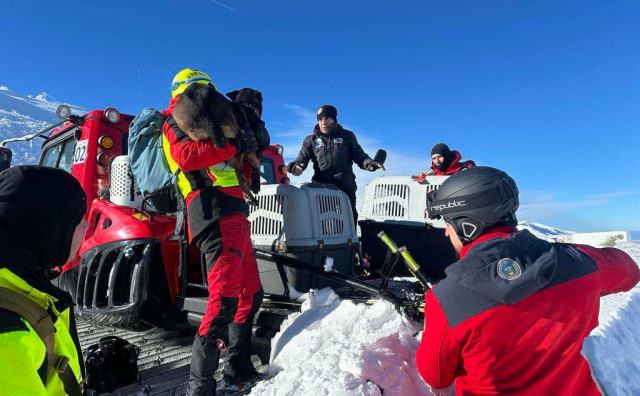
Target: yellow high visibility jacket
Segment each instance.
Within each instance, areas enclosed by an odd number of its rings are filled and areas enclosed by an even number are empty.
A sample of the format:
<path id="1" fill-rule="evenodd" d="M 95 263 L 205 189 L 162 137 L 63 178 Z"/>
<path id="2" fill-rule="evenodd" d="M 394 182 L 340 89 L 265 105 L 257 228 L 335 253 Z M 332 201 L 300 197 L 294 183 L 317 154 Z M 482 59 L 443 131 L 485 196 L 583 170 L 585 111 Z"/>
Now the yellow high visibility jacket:
<path id="1" fill-rule="evenodd" d="M 0 308 L 0 396 L 14 396 L 65 395 L 63 384 L 54 368 L 47 373 L 46 349 L 44 343 L 28 322 L 14 313 Z M 37 290 L 6 268 L 0 268 L 0 286 L 22 294 L 45 309 L 50 310 L 56 318 L 54 324 L 56 330 L 54 351 L 56 355 L 68 357 L 70 367 L 78 382 L 82 380 L 79 358 L 79 354 L 70 332 L 75 330 L 70 329 L 70 307 L 60 313 L 55 305 L 58 300 L 50 295 Z"/>
<path id="2" fill-rule="evenodd" d="M 239 187 L 239 182 L 234 168 L 226 162 L 233 157 L 236 151 L 235 147 L 229 144 L 224 148 L 220 149 L 215 147 L 211 141 L 196 142 L 192 140 L 178 128 L 174 119 L 169 117 L 163 127 L 163 150 L 171 172 L 175 174 L 179 168 L 182 172 L 178 172 L 178 187 L 185 198 L 193 191 L 208 187 Z"/>

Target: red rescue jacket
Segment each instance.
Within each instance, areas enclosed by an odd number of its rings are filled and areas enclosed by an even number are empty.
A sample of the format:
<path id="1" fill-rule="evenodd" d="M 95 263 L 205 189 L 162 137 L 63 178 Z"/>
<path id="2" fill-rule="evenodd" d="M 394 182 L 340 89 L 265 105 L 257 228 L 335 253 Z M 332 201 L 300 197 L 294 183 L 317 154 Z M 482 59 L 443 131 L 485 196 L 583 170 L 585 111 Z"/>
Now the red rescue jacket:
<path id="1" fill-rule="evenodd" d="M 173 109 L 179 97 L 178 96 L 170 101 L 169 108 L 161 112 L 168 117 L 163 126 L 163 134 L 169 145 L 169 153 L 171 157 L 166 159 L 170 162 L 174 162 L 182 172 L 179 176 L 178 185 L 186 184 L 188 188 L 180 188 L 185 196 L 187 210 L 190 241 L 198 235 L 221 216 L 237 212 L 247 214 L 248 210 L 243 195 L 241 187 L 237 185 L 228 187 L 214 186 L 217 180 L 210 168 L 234 157 L 237 148 L 228 141 L 223 149 L 216 147 L 212 141 L 192 141 L 187 134 L 180 130 L 172 116 Z M 252 176 L 249 169 L 248 177 Z M 181 178 L 186 179 L 183 183 Z"/>
<path id="2" fill-rule="evenodd" d="M 439 176 L 446 175 L 450 175 L 458 172 L 463 169 L 469 168 L 475 166 L 475 162 L 471 160 L 461 162 L 462 157 L 460 153 L 456 150 L 450 150 L 455 155 L 455 159 L 452 162 L 444 172 L 437 169 L 432 162 L 431 168 L 435 173 L 435 175 Z"/>
<path id="3" fill-rule="evenodd" d="M 414 181 L 421 182 L 425 181 L 426 177 L 430 175 L 440 176 L 447 175 L 451 175 L 460 171 L 460 170 L 469 168 L 475 166 L 475 162 L 471 160 L 465 161 L 460 161 L 462 158 L 461 154 L 456 150 L 450 151 L 455 155 L 455 159 L 453 161 L 444 172 L 437 169 L 433 163 L 431 165 L 431 171 L 427 172 L 423 172 L 413 178 Z"/>
<path id="4" fill-rule="evenodd" d="M 556 395 L 599 395 L 587 362 L 580 353 L 584 340 L 598 324 L 599 300 L 601 296 L 630 289 L 640 281 L 640 271 L 636 263 L 623 251 L 613 248 L 595 248 L 588 246 L 552 243 L 537 238 L 527 231 L 518 231 L 512 227 L 496 227 L 462 249 L 460 261 L 446 269 L 447 277 L 425 295 L 425 328 L 416 359 L 420 375 L 434 388 L 446 388 L 455 381 L 456 396 L 479 395 L 517 395 L 521 396 Z"/>

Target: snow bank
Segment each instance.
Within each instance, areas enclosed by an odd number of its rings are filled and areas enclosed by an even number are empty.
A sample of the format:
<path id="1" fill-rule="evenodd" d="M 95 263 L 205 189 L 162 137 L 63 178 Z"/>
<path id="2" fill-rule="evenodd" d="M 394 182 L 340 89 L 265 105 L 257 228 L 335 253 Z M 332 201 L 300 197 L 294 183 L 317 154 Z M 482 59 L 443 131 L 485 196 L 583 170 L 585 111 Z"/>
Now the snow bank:
<path id="1" fill-rule="evenodd" d="M 422 327 L 418 324 L 404 318 L 389 303 L 381 301 L 369 306 L 340 300 L 332 290 L 328 288 L 310 294 L 302 306 L 301 312 L 293 314 L 284 322 L 281 332 L 272 340 L 272 360 L 269 374 L 273 377 L 258 384 L 252 391 L 251 395 L 381 395 L 431 395 L 430 390 L 418 374 L 414 359 L 419 342 L 414 336 Z"/>
<path id="2" fill-rule="evenodd" d="M 622 242 L 626 242 L 630 240 L 629 233 L 625 231 L 597 232 L 581 233 L 563 230 L 545 225 L 524 220 L 518 223 L 518 229 L 521 230 L 527 229 L 534 235 L 539 238 L 554 242 L 582 244 L 598 247 L 609 246 L 614 246 L 618 243 Z"/>
<path id="3" fill-rule="evenodd" d="M 616 243 L 625 242 L 629 241 L 628 233 L 625 231 L 614 231 L 610 232 L 577 233 L 570 236 L 567 241 L 568 243 L 584 244 L 599 247 L 605 247 L 607 246 L 612 247 L 616 246 Z"/>
<path id="4" fill-rule="evenodd" d="M 612 396 L 625 395 L 640 395 L 640 358 L 640 285 L 630 291 L 601 298 L 600 324 L 584 342 L 582 353 L 589 362 L 592 373 L 603 394 Z M 621 243 L 616 246 L 627 252 L 636 262 L 640 264 L 640 243 L 636 242 Z"/>

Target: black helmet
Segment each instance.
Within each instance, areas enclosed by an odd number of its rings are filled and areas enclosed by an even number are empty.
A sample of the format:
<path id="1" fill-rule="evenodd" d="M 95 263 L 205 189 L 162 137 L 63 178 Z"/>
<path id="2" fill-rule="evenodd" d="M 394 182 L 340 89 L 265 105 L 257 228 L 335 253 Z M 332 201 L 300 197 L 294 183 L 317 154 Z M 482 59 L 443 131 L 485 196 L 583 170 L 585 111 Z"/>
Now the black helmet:
<path id="1" fill-rule="evenodd" d="M 451 176 L 443 182 L 439 189 L 429 193 L 427 201 L 427 209 L 430 219 L 444 218 L 447 223 L 451 224 L 463 243 L 466 244 L 476 239 L 487 229 L 497 224 L 517 226 L 517 221 L 515 213 L 519 205 L 518 190 L 514 180 L 503 171 L 490 167 L 478 166 L 461 171 Z"/>

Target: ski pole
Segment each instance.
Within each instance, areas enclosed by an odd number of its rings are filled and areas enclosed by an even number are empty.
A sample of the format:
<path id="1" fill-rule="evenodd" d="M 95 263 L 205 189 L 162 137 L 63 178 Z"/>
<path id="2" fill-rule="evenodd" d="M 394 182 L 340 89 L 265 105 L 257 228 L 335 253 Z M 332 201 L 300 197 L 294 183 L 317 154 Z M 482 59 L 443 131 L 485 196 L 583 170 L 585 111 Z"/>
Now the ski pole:
<path id="1" fill-rule="evenodd" d="M 388 246 L 392 253 L 396 254 L 397 252 L 403 259 L 405 265 L 418 281 L 426 288 L 431 288 L 432 286 L 422 271 L 420 267 L 413 258 L 406 248 L 407 247 L 398 248 L 394 241 L 383 231 L 382 231 L 376 235 Z"/>
<path id="2" fill-rule="evenodd" d="M 278 263 L 290 268 L 301 270 L 316 276 L 340 283 L 366 293 L 375 297 L 379 297 L 390 302 L 400 311 L 404 310 L 403 302 L 401 299 L 385 290 L 380 290 L 372 285 L 354 278 L 335 272 L 327 272 L 320 267 L 315 267 L 299 259 L 269 252 L 257 249 L 254 249 L 254 254 L 256 258 Z"/>
<path id="3" fill-rule="evenodd" d="M 403 259 L 406 265 L 411 272 L 420 282 L 425 288 L 431 289 L 432 285 L 422 271 L 420 267 L 406 248 L 404 245 L 403 247 L 399 248 L 398 252 Z"/>
<path id="4" fill-rule="evenodd" d="M 396 254 L 398 250 L 397 246 L 391 238 L 387 236 L 385 232 L 384 231 L 380 231 L 377 235 L 383 242 L 384 243 L 388 246 L 392 253 Z"/>

